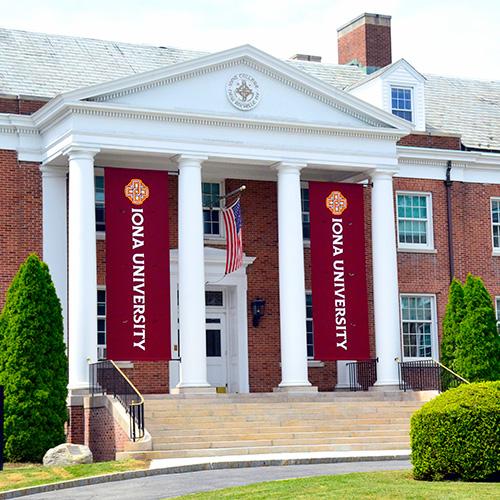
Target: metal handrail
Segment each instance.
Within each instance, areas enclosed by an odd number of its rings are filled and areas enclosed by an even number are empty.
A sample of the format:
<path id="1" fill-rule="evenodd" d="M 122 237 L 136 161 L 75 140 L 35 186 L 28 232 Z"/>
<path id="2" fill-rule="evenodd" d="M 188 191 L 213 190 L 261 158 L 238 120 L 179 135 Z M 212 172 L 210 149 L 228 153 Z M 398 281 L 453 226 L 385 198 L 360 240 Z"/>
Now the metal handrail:
<path id="1" fill-rule="evenodd" d="M 346 363 L 349 373 L 349 390 L 352 392 L 356 392 L 360 390 L 367 391 L 376 382 L 377 374 L 376 366 L 379 358 L 374 358 L 376 359 L 359 360 Z"/>
<path id="2" fill-rule="evenodd" d="M 459 379 L 463 382 L 469 384 L 470 384 L 470 382 L 443 364 L 439 361 L 433 358 L 433 361 L 440 365 L 440 367 L 441 367 L 446 370 L 451 374 Z"/>
<path id="3" fill-rule="evenodd" d="M 132 441 L 142 438 L 145 434 L 144 427 L 144 399 L 142 395 L 123 371 L 111 360 L 104 360 L 96 363 L 89 364 L 89 369 L 90 391 L 92 396 L 99 393 L 111 395 L 121 403 L 130 418 L 130 427 L 129 434 Z M 114 376 L 114 373 L 118 373 L 119 377 Z M 111 377 L 108 370 L 112 370 Z"/>
<path id="4" fill-rule="evenodd" d="M 468 381 L 438 361 L 432 358 L 422 360 L 402 361 L 398 357 L 394 359 L 398 364 L 399 386 L 401 390 L 406 391 L 407 389 L 416 390 L 436 390 L 440 392 L 444 391 L 452 387 L 456 387 L 462 383 L 470 384 Z"/>

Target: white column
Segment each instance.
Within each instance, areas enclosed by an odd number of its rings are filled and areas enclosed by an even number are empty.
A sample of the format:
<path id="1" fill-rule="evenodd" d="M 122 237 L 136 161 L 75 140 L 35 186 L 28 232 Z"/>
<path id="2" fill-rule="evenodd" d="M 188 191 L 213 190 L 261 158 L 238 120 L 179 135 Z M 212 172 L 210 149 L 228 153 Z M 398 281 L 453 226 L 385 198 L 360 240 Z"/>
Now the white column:
<path id="1" fill-rule="evenodd" d="M 68 171 L 67 167 L 40 166 L 42 177 L 43 219 L 43 260 L 48 266 L 62 309 L 65 342 L 67 342 L 67 200 L 66 177 Z"/>
<path id="2" fill-rule="evenodd" d="M 394 358 L 401 356 L 397 257 L 393 189 L 392 177 L 394 172 L 388 171 L 376 170 L 371 176 L 373 182 L 372 195 L 372 240 L 373 262 L 374 308 L 375 326 L 376 354 L 379 361 L 377 365 L 377 379 L 376 386 L 394 386 L 398 384 L 398 368 Z"/>
<path id="3" fill-rule="evenodd" d="M 68 305 L 69 389 L 84 389 L 88 387 L 88 362 L 97 362 L 97 323 L 96 268 L 95 200 L 94 181 L 94 155 L 98 152 L 71 148 L 67 153 L 69 160 L 69 196 L 68 255 L 69 259 L 68 276 Z"/>
<path id="4" fill-rule="evenodd" d="M 279 389 L 288 391 L 313 389 L 308 379 L 306 332 L 304 261 L 300 181 L 300 170 L 306 165 L 290 163 L 281 163 L 277 166 L 278 176 L 278 220 L 279 242 L 279 285 L 280 307 L 280 331 L 282 380 L 279 385 Z"/>
<path id="5" fill-rule="evenodd" d="M 179 170 L 178 193 L 178 254 L 179 276 L 179 317 L 181 362 L 180 375 L 180 381 L 175 392 L 214 392 L 215 388 L 211 389 L 207 381 L 206 339 L 205 326 L 205 284 L 204 261 L 204 243 L 201 180 L 201 164 L 207 157 L 191 156 L 181 156 L 178 161 Z"/>

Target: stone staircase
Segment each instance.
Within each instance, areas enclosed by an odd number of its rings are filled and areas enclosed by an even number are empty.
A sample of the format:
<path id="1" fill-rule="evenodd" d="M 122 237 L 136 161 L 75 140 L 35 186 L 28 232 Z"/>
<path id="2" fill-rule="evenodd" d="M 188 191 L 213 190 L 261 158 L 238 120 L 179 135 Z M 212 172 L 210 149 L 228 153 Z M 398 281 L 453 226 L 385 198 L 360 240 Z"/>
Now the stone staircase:
<path id="1" fill-rule="evenodd" d="M 386 450 L 409 450 L 409 424 L 411 415 L 436 393 L 420 392 L 374 392 L 354 393 L 341 392 L 294 395 L 283 393 L 238 395 L 220 394 L 213 396 L 181 396 L 159 395 L 146 397 L 145 412 L 145 426 L 152 438 L 149 450 L 145 450 L 141 443 L 127 443 L 125 451 L 117 454 L 117 458 L 133 457 L 146 459 L 200 457 L 281 453 Z"/>

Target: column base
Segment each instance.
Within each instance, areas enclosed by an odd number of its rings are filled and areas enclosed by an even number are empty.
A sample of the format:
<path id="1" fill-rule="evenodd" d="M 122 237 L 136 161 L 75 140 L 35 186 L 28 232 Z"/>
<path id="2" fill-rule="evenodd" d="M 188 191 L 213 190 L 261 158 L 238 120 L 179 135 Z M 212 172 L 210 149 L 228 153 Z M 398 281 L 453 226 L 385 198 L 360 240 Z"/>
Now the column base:
<path id="1" fill-rule="evenodd" d="M 84 387 L 68 387 L 67 406 L 83 406 L 83 402 L 85 397 L 89 395 L 89 390 L 88 386 Z"/>
<path id="2" fill-rule="evenodd" d="M 175 395 L 216 395 L 216 387 L 207 386 L 199 387 L 190 387 L 178 386 L 171 389 L 170 394 Z"/>
<path id="3" fill-rule="evenodd" d="M 375 385 L 369 388 L 369 391 L 376 392 L 398 392 L 401 390 L 399 386 L 399 383 L 393 384 L 395 383 L 391 383 L 383 384 L 385 383 L 378 384 L 376 381 Z"/>
<path id="4" fill-rule="evenodd" d="M 318 387 L 310 385 L 306 386 L 296 385 L 298 386 L 280 386 L 273 388 L 273 392 L 278 392 L 292 394 L 316 393 L 318 393 Z"/>

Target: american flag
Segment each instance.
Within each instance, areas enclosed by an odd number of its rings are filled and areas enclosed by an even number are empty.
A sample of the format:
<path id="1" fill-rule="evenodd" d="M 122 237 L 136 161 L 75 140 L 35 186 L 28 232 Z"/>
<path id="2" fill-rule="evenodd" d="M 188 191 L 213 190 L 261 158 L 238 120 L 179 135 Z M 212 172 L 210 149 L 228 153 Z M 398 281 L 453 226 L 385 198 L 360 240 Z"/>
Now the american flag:
<path id="1" fill-rule="evenodd" d="M 243 265 L 242 231 L 242 225 L 240 201 L 239 197 L 232 205 L 222 210 L 223 215 L 227 240 L 226 249 L 226 262 L 225 275 L 234 272 Z"/>

